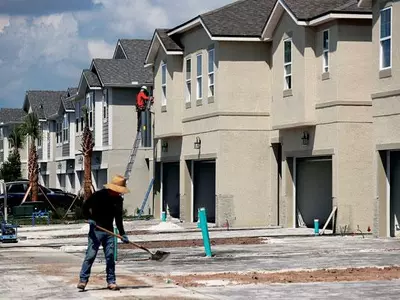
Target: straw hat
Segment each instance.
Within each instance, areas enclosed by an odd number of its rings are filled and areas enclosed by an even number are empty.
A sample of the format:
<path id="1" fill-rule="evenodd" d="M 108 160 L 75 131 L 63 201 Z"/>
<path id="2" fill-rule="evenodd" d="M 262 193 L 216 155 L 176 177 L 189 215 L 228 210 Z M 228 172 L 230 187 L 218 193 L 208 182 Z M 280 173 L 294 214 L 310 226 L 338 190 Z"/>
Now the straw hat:
<path id="1" fill-rule="evenodd" d="M 106 184 L 103 186 L 107 189 L 109 189 L 116 192 L 120 194 L 126 194 L 130 192 L 128 188 L 126 186 L 126 180 L 123 176 L 119 175 L 115 175 L 111 182 L 111 183 Z"/>

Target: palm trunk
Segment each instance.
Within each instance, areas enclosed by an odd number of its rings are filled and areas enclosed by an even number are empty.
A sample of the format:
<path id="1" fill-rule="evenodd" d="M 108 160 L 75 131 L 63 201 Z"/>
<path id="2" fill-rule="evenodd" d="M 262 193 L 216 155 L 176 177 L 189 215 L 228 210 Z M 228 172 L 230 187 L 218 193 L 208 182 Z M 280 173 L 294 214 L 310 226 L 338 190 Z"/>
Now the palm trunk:
<path id="1" fill-rule="evenodd" d="M 34 141 L 31 145 L 29 153 L 29 177 L 32 194 L 32 201 L 35 202 L 38 200 L 38 157 L 35 144 L 34 145 Z"/>
<path id="2" fill-rule="evenodd" d="M 90 155 L 86 153 L 84 156 L 84 200 L 86 200 L 90 197 L 92 193 L 92 189 L 91 168 L 91 155 Z"/>

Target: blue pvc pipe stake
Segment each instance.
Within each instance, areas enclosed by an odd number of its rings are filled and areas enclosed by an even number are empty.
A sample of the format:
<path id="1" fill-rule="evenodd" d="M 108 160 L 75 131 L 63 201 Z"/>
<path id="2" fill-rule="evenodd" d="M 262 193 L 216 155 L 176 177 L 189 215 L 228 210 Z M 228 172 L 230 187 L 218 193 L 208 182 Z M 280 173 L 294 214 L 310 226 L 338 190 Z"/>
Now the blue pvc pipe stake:
<path id="1" fill-rule="evenodd" d="M 314 219 L 314 233 L 315 235 L 319 235 L 319 219 Z"/>
<path id="2" fill-rule="evenodd" d="M 162 222 L 166 222 L 166 212 L 164 211 L 162 212 L 162 216 L 161 220 Z"/>
<path id="3" fill-rule="evenodd" d="M 207 257 L 212 257 L 212 254 L 210 241 L 208 227 L 207 220 L 206 209 L 204 208 L 200 208 L 198 212 L 199 224 L 202 231 L 202 234 L 205 251 Z"/>
<path id="4" fill-rule="evenodd" d="M 118 259 L 118 239 L 115 235 L 114 240 L 114 260 L 117 261 Z M 114 234 L 118 234 L 118 230 L 115 226 L 114 229 Z"/>

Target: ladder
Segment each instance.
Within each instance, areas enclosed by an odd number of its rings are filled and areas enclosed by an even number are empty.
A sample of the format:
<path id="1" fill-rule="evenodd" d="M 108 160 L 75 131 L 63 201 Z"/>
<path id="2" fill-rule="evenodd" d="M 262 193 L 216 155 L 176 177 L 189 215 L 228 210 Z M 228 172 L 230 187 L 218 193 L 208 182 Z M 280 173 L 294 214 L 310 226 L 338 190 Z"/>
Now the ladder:
<path id="1" fill-rule="evenodd" d="M 136 157 L 139 146 L 140 148 L 141 140 L 141 131 L 138 131 L 132 148 L 127 166 L 125 172 L 124 176 L 127 182 L 129 180 L 132 170 Z"/>
<path id="2" fill-rule="evenodd" d="M 131 175 L 134 163 L 136 158 L 137 152 L 141 144 L 142 137 L 141 134 L 142 126 L 140 126 L 140 130 L 137 132 L 131 152 L 129 158 L 128 164 L 127 164 L 124 176 L 127 182 L 129 179 Z M 149 110 L 151 105 L 151 100 L 147 101 L 146 110 Z"/>
<path id="3" fill-rule="evenodd" d="M 145 195 L 145 199 L 144 197 L 138 216 L 139 218 L 141 217 L 144 211 L 145 206 L 147 202 L 150 192 L 154 183 L 154 179 L 153 177 L 150 183 L 147 191 Z"/>

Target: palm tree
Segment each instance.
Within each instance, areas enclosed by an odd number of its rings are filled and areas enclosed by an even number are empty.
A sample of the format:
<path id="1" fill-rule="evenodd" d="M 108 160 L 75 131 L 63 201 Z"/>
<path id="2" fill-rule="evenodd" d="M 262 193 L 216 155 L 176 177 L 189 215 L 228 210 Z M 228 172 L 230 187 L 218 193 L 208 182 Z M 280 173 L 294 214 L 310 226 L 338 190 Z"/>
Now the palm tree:
<path id="1" fill-rule="evenodd" d="M 21 177 L 21 158 L 19 150 L 23 148 L 25 141 L 25 136 L 22 130 L 21 126 L 17 127 L 15 125 L 9 135 L 8 140 L 10 145 L 13 150 L 12 155 L 14 156 L 13 160 L 16 162 L 16 166 L 14 166 L 19 168 L 19 170 L 16 170 L 16 174 L 18 174 L 16 179 Z"/>
<path id="2" fill-rule="evenodd" d="M 81 147 L 82 148 L 81 152 L 84 157 L 84 200 L 86 201 L 92 194 L 92 190 L 91 167 L 91 162 L 94 145 L 93 137 L 92 132 L 89 127 L 88 116 L 88 112 L 86 107 L 83 107 L 82 110 L 84 117 L 85 124 L 84 129 L 82 136 Z"/>
<path id="3" fill-rule="evenodd" d="M 21 126 L 22 133 L 28 137 L 30 145 L 29 144 L 28 165 L 28 176 L 30 183 L 32 194 L 32 201 L 38 201 L 38 156 L 36 146 L 36 142 L 41 136 L 40 130 L 39 119 L 35 113 L 29 113 L 25 118 L 25 122 Z"/>
<path id="4" fill-rule="evenodd" d="M 20 156 L 19 150 L 23 148 L 25 141 L 25 136 L 22 129 L 22 126 L 18 126 L 20 127 L 14 127 L 9 136 L 8 139 L 10 145 L 13 150 L 14 155 L 19 156 Z"/>

